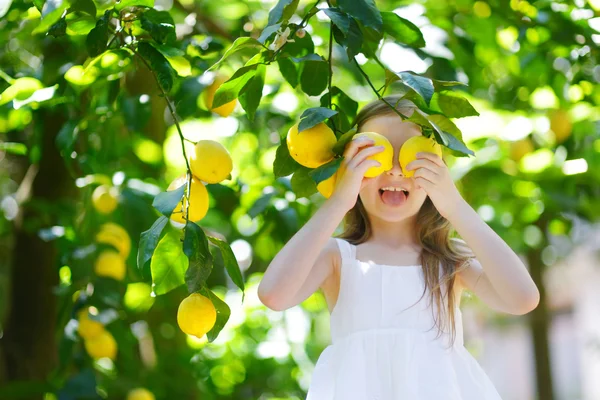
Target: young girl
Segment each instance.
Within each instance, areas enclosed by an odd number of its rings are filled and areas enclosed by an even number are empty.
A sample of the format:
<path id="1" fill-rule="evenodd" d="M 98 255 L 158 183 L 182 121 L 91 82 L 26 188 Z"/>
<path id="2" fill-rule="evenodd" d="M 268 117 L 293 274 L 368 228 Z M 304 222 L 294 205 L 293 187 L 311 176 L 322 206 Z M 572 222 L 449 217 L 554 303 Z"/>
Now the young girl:
<path id="1" fill-rule="evenodd" d="M 345 172 L 339 178 L 334 192 L 314 215 L 290 240 L 271 262 L 258 288 L 258 293 L 263 304 L 274 310 L 284 310 L 299 304 L 321 288 L 329 306 L 332 343 L 321 354 L 313 373 L 307 400 L 495 400 L 500 397 L 487 375 L 463 345 L 462 322 L 459 306 L 462 290 L 469 289 L 496 311 L 519 315 L 531 312 L 538 304 L 539 292 L 520 259 L 500 237 L 487 225 L 460 195 L 443 160 L 432 153 L 419 154 L 406 168 L 414 171 L 414 177 L 406 178 L 398 162 L 398 150 L 408 138 L 422 134 L 418 125 L 403 120 L 382 101 L 377 100 L 364 107 L 356 117 L 358 132 L 373 131 L 386 136 L 394 148 L 393 167 L 375 178 L 364 178 L 365 170 L 380 163 L 367 158 L 383 150 L 368 139 L 357 139 L 350 142 L 344 153 Z M 411 116 L 414 104 L 404 101 L 396 106 L 402 114 Z M 331 237 L 343 218 L 345 231 L 335 239 Z M 398 96 L 387 96 L 389 104 L 397 104 Z M 451 238 L 452 227 L 464 240 Z"/>

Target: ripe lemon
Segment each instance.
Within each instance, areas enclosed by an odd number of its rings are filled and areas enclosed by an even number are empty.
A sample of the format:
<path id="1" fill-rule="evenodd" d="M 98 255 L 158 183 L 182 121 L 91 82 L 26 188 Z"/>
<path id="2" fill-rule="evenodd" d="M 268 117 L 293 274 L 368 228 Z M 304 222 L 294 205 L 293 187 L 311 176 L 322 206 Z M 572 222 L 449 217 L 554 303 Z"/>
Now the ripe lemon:
<path id="1" fill-rule="evenodd" d="M 510 146 L 510 158 L 516 162 L 520 161 L 525 155 L 534 151 L 535 149 L 532 141 L 528 138 L 524 138 L 515 142 L 512 142 Z"/>
<path id="2" fill-rule="evenodd" d="M 95 273 L 99 276 L 109 277 L 118 280 L 123 280 L 126 273 L 126 263 L 119 253 L 113 250 L 104 250 L 99 254 L 94 266 Z"/>
<path id="3" fill-rule="evenodd" d="M 194 176 L 203 181 L 209 183 L 219 183 L 227 178 L 231 172 L 233 167 L 232 159 L 226 148 L 219 142 L 212 140 L 200 140 L 195 146 L 194 151 L 191 155 L 189 160 L 191 170 Z"/>
<path id="4" fill-rule="evenodd" d="M 190 187 L 191 192 L 190 193 L 189 220 L 195 222 L 200 221 L 207 213 L 209 206 L 209 197 L 208 192 L 203 183 L 194 177 L 192 175 L 192 181 Z M 171 220 L 184 224 L 186 223 L 184 216 L 186 210 L 187 200 L 184 193 L 184 196 L 174 209 L 171 215 Z M 187 183 L 186 174 L 183 174 L 171 182 L 167 190 L 169 191 L 174 190 Z"/>
<path id="5" fill-rule="evenodd" d="M 215 78 L 212 84 L 205 88 L 203 92 L 203 97 L 204 103 L 207 109 L 212 111 L 218 114 L 223 117 L 227 117 L 233 112 L 235 108 L 237 103 L 237 98 L 231 101 L 213 109 L 212 108 L 215 93 L 221 85 L 230 78 L 224 74 L 218 73 Z"/>
<path id="6" fill-rule="evenodd" d="M 320 182 L 317 186 L 317 190 L 326 198 L 328 198 L 332 195 L 336 185 L 337 177 L 338 172 L 336 171 L 332 176 L 325 180 Z"/>
<path id="7" fill-rule="evenodd" d="M 415 136 L 408 139 L 401 147 L 399 153 L 399 162 L 403 172 L 406 177 L 413 177 L 415 170 L 406 170 L 406 166 L 412 161 L 416 160 L 416 154 L 419 152 L 427 152 L 435 154 L 442 158 L 442 147 L 434 139 L 423 136 Z"/>
<path id="8" fill-rule="evenodd" d="M 201 338 L 212 329 L 216 321 L 216 310 L 210 299 L 198 293 L 193 293 L 182 301 L 179 306 L 177 314 L 177 321 L 180 328 L 184 333 Z"/>
<path id="9" fill-rule="evenodd" d="M 387 137 L 375 132 L 362 132 L 355 135 L 352 140 L 362 137 L 366 137 L 374 140 L 375 142 L 372 146 L 384 146 L 384 150 L 368 157 L 368 159 L 375 160 L 381 163 L 381 165 L 377 167 L 370 167 L 366 172 L 364 176 L 367 177 L 375 177 L 392 168 L 393 152 L 393 148 Z"/>
<path id="10" fill-rule="evenodd" d="M 126 400 L 155 400 L 155 397 L 152 392 L 144 388 L 138 388 L 131 390 L 128 394 Z"/>
<path id="11" fill-rule="evenodd" d="M 572 123 L 569 115 L 567 111 L 561 109 L 555 110 L 550 113 L 550 129 L 554 132 L 557 143 L 561 143 L 568 139 L 572 132 Z"/>
<path id="12" fill-rule="evenodd" d="M 105 330 L 98 335 L 88 339 L 85 339 L 84 344 L 85 348 L 88 353 L 92 358 L 97 359 L 106 357 L 113 360 L 116 358 L 117 350 L 117 344 L 114 338 L 110 332 Z"/>
<path id="13" fill-rule="evenodd" d="M 89 317 L 87 308 L 79 311 L 78 316 L 79 316 L 78 321 L 79 324 L 78 329 L 79 334 L 82 338 L 87 339 L 94 337 L 98 335 L 104 331 L 104 327 L 102 323 L 98 321 L 89 318 Z"/>
<path id="14" fill-rule="evenodd" d="M 96 242 L 108 244 L 117 249 L 124 260 L 128 258 L 131 248 L 131 240 L 126 230 L 121 226 L 115 223 L 107 222 L 102 225 L 99 231 L 96 235 Z"/>
<path id="15" fill-rule="evenodd" d="M 118 190 L 116 187 L 112 187 L 108 185 L 101 185 L 96 187 L 92 194 L 92 202 L 95 209 L 99 212 L 103 214 L 108 214 L 112 212 L 116 209 L 118 202 Z"/>
<path id="16" fill-rule="evenodd" d="M 289 129 L 286 140 L 289 152 L 293 159 L 303 166 L 310 168 L 316 168 L 332 160 L 335 156 L 333 148 L 337 141 L 335 134 L 325 123 L 320 123 L 309 129 L 303 131 L 299 133 L 298 131 L 299 121 Z"/>

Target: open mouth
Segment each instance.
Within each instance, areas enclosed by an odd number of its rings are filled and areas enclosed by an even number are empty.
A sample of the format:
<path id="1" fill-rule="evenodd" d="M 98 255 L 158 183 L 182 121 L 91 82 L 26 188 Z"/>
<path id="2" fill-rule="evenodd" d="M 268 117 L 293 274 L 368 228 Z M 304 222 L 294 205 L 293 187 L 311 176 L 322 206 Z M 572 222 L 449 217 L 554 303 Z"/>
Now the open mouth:
<path id="1" fill-rule="evenodd" d="M 409 191 L 399 187 L 395 187 L 387 186 L 379 189 L 379 194 L 381 199 L 383 203 L 392 206 L 397 206 L 403 204 L 407 199 L 409 195 Z"/>

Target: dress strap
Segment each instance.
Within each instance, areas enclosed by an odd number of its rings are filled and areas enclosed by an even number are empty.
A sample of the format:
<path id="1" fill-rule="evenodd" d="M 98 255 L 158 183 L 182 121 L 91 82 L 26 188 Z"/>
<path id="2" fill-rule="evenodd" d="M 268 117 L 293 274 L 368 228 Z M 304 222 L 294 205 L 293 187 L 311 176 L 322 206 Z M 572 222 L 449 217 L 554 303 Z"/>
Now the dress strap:
<path id="1" fill-rule="evenodd" d="M 346 262 L 351 262 L 355 257 L 355 246 L 354 246 L 347 241 L 343 239 L 339 238 L 335 238 L 338 244 L 340 251 L 343 265 Z"/>

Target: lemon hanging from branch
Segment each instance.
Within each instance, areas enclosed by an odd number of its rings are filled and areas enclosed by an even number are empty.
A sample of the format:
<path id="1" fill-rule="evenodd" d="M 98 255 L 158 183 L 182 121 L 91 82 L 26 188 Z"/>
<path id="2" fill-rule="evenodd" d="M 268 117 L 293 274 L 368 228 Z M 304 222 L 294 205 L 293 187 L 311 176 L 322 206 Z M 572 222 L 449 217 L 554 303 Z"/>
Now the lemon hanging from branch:
<path id="1" fill-rule="evenodd" d="M 114 338 L 110 332 L 105 330 L 97 335 L 84 341 L 84 345 L 87 352 L 93 359 L 106 358 L 113 360 L 116 358 L 117 352 L 117 344 Z"/>
<path id="2" fill-rule="evenodd" d="M 209 86 L 205 88 L 202 94 L 204 103 L 207 109 L 212 111 L 223 117 L 227 117 L 233 112 L 235 108 L 237 103 L 237 98 L 231 101 L 213 109 L 212 106 L 214 98 L 215 93 L 221 85 L 230 78 L 226 75 L 218 72 L 214 80 Z"/>
<path id="3" fill-rule="evenodd" d="M 193 222 L 198 222 L 206 215 L 209 208 L 209 197 L 208 192 L 204 184 L 193 176 L 190 187 L 191 192 L 189 196 L 190 202 L 188 219 Z M 186 223 L 185 216 L 187 201 L 185 194 L 174 209 L 170 217 L 173 221 L 184 224 Z M 171 182 L 167 190 L 168 191 L 174 190 L 186 184 L 187 182 L 186 174 L 183 174 Z"/>
<path id="4" fill-rule="evenodd" d="M 299 121 L 289 129 L 286 139 L 288 149 L 291 156 L 295 161 L 304 166 L 310 168 L 316 168 L 332 160 L 335 156 L 333 148 L 337 141 L 335 134 L 325 123 L 320 123 L 311 128 L 298 132 Z"/>
<path id="5" fill-rule="evenodd" d="M 198 293 L 193 293 L 180 303 L 177 314 L 177 321 L 180 328 L 184 333 L 201 338 L 212 329 L 216 321 L 216 310 L 210 299 Z"/>
<path id="6" fill-rule="evenodd" d="M 218 183 L 228 178 L 233 168 L 232 158 L 226 148 L 219 142 L 212 140 L 200 140 L 195 146 L 189 160 L 191 170 L 194 176 L 203 181 L 209 183 Z"/>

